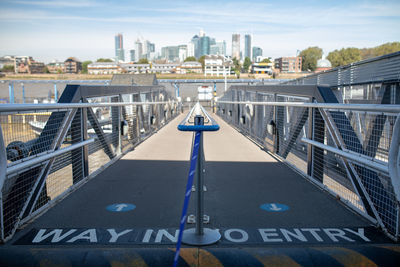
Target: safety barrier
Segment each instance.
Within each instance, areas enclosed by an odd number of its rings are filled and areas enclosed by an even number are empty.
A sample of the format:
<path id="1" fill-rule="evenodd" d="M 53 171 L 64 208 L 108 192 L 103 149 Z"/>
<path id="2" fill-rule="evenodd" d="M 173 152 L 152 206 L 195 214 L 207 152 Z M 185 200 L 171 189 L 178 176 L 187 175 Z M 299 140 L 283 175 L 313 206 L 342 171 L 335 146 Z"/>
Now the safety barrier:
<path id="1" fill-rule="evenodd" d="M 198 102 L 190 111 L 183 121 L 178 126 L 178 130 L 183 131 L 194 131 L 194 136 L 192 150 L 190 161 L 190 166 L 187 184 L 185 192 L 185 196 L 180 223 L 179 232 L 174 261 L 174 267 L 177 267 L 181 246 L 181 242 L 191 245 L 207 245 L 215 243 L 220 240 L 221 236 L 218 230 L 214 230 L 207 228 L 203 228 L 204 209 L 203 186 L 205 159 L 204 159 L 203 136 L 203 131 L 215 131 L 219 130 L 219 125 L 212 119 L 201 105 Z M 185 224 L 188 217 L 187 212 L 195 173 L 196 175 L 197 200 L 196 211 L 196 228 L 184 230 Z M 206 124 L 205 123 L 205 119 L 207 119 Z"/>
<path id="2" fill-rule="evenodd" d="M 68 103 L 46 104 L 0 104 L 0 197 L 1 241 L 5 242 L 13 236 L 17 228 L 43 212 L 111 164 L 166 124 L 181 112 L 181 104 L 169 97 L 167 93 L 159 88 L 139 87 L 85 86 L 72 86 L 64 92 L 60 99 Z"/>
<path id="3" fill-rule="evenodd" d="M 232 87 L 217 103 L 217 114 L 271 153 L 287 163 L 313 182 L 334 195 L 360 214 L 381 227 L 393 239 L 399 239 L 399 219 L 400 183 L 399 170 L 400 158 L 398 149 L 400 120 L 400 105 L 366 104 L 340 104 L 330 87 L 281 85 L 281 86 Z M 390 88 L 381 94 L 383 99 L 391 92 Z"/>

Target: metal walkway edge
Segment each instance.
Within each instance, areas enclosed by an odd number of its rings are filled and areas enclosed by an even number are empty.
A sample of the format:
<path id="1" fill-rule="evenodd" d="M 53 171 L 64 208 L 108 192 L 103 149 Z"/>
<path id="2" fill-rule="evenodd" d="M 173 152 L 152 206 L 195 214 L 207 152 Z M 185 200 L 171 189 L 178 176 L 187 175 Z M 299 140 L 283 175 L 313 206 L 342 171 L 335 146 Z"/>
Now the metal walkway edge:
<path id="1" fill-rule="evenodd" d="M 186 247 L 182 249 L 179 266 L 261 266 L 280 265 L 297 266 L 301 265 L 318 266 L 325 264 L 340 266 L 370 264 L 394 266 L 400 261 L 400 248 L 365 220 L 348 209 L 337 200 L 319 189 L 284 164 L 279 162 L 220 119 L 216 118 L 221 129 L 217 132 L 206 133 L 204 139 L 206 164 L 205 183 L 205 213 L 211 218 L 206 227 L 220 230 L 222 238 L 217 244 L 205 247 Z M 34 265 L 87 266 L 172 266 L 176 238 L 189 164 L 191 133 L 179 132 L 175 128 L 185 115 L 181 115 L 175 119 L 126 155 L 16 234 L 11 241 L 0 247 L 0 266 Z M 195 214 L 193 200 L 189 207 L 189 214 Z"/>

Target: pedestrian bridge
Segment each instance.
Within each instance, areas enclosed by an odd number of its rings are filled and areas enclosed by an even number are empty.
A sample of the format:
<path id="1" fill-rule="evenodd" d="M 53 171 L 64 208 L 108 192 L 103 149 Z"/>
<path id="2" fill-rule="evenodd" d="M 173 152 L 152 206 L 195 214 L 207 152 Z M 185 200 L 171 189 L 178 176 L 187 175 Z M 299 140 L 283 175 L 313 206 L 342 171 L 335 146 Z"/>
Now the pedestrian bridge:
<path id="1" fill-rule="evenodd" d="M 336 265 L 375 265 L 396 266 L 400 262 L 399 233 L 399 179 L 400 109 L 398 96 L 399 84 L 395 81 L 366 89 L 375 92 L 374 104 L 342 98 L 341 91 L 329 86 L 309 85 L 279 85 L 233 86 L 208 109 L 190 108 L 171 96 L 160 86 L 118 86 L 68 85 L 57 104 L 0 105 L 1 133 L 0 140 L 1 230 L 0 261 L 2 266 L 32 265 L 171 266 L 203 266 Z M 181 228 L 192 229 L 191 241 Z"/>

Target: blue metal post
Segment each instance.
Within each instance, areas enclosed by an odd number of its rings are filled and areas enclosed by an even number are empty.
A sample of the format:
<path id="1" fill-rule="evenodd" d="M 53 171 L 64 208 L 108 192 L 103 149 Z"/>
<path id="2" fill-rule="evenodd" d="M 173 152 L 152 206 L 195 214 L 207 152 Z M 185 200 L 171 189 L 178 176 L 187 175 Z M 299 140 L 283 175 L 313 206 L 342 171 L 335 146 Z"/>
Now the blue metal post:
<path id="1" fill-rule="evenodd" d="M 57 87 L 57 83 L 54 83 L 54 98 L 55 102 L 58 102 L 58 94 Z"/>
<path id="2" fill-rule="evenodd" d="M 11 104 L 14 104 L 14 86 L 13 82 L 10 82 L 9 85 L 9 100 Z"/>
<path id="3" fill-rule="evenodd" d="M 24 105 L 25 103 L 25 90 L 24 83 L 21 83 L 22 89 L 22 99 Z"/>
<path id="4" fill-rule="evenodd" d="M 179 85 L 176 83 L 174 83 L 175 90 L 176 96 L 177 97 L 181 96 L 180 95 L 179 89 Z"/>

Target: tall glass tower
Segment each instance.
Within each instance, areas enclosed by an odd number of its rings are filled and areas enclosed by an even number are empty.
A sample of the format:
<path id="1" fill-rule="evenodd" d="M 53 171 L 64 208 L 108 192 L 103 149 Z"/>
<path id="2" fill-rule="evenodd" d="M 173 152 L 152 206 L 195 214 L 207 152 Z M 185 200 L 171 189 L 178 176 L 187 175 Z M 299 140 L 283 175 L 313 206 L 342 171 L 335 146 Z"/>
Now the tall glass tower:
<path id="1" fill-rule="evenodd" d="M 251 54 L 252 50 L 251 43 L 251 36 L 250 34 L 246 34 L 245 37 L 245 47 L 244 56 L 245 58 L 248 57 L 251 59 L 252 59 L 252 55 Z"/>
<path id="2" fill-rule="evenodd" d="M 115 36 L 115 53 L 116 61 L 125 61 L 124 51 L 123 46 L 123 37 L 121 33 L 120 33 Z"/>
<path id="3" fill-rule="evenodd" d="M 240 60 L 240 34 L 232 34 L 232 58 L 237 58 L 235 59 Z"/>

